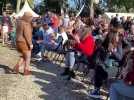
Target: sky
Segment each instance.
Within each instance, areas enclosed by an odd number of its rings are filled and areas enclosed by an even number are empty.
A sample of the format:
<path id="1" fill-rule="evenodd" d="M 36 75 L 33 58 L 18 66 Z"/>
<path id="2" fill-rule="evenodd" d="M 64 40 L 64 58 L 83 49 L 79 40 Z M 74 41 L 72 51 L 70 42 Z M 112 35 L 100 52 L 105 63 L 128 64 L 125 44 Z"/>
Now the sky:
<path id="1" fill-rule="evenodd" d="M 34 0 L 35 4 L 39 4 L 42 0 Z"/>
<path id="2" fill-rule="evenodd" d="M 75 3 L 71 0 L 68 0 L 68 2 L 70 6 L 70 7 L 74 8 L 75 6 L 74 7 Z"/>

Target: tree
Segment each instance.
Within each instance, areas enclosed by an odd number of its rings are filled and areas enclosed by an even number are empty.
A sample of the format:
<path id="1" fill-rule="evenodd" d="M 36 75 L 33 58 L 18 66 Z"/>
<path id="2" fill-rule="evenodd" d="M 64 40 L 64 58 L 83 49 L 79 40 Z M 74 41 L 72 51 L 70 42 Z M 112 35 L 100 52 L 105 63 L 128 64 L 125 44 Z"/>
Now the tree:
<path id="1" fill-rule="evenodd" d="M 88 0 L 90 7 L 89 5 L 90 9 L 90 18 L 94 18 L 94 0 L 90 0 L 89 2 Z"/>
<path id="2" fill-rule="evenodd" d="M 69 0 L 47 0 L 47 8 L 49 9 L 60 13 L 61 11 L 61 9 L 65 11 L 65 13 L 68 9 L 68 2 L 67 1 Z"/>
<path id="3" fill-rule="evenodd" d="M 108 0 L 106 1 L 107 5 L 107 6 L 110 12 L 111 10 L 116 11 L 112 8 L 116 6 L 117 6 L 117 9 L 115 10 L 119 11 L 117 10 L 121 11 L 119 9 L 125 8 L 125 9 L 128 13 L 133 7 L 134 9 L 134 0 Z"/>
<path id="4" fill-rule="evenodd" d="M 21 0 L 17 0 L 16 7 L 16 12 L 17 14 L 20 10 Z"/>
<path id="5" fill-rule="evenodd" d="M 1 13 L 7 9 L 6 7 L 8 3 L 8 6 L 10 3 L 11 5 L 13 1 L 16 1 L 14 0 L 0 0 L 0 14 L 3 14 Z M 13 8 L 15 7 L 13 6 L 12 6 Z M 10 8 L 9 7 L 9 9 L 10 9 Z"/>
<path id="6" fill-rule="evenodd" d="M 35 12 L 41 15 L 43 15 L 45 12 L 47 8 L 46 4 L 47 6 L 47 0 L 42 0 L 37 6 L 36 4 L 34 11 L 35 9 Z"/>
<path id="7" fill-rule="evenodd" d="M 88 9 L 90 13 L 90 17 L 93 18 L 94 16 L 94 10 L 95 6 L 94 5 L 100 1 L 98 0 L 73 0 L 75 3 L 77 9 L 80 9 L 83 5 L 84 3 L 87 8 L 88 6 Z"/>
<path id="8" fill-rule="evenodd" d="M 83 5 L 85 2 L 85 0 L 71 0 L 75 3 L 76 9 L 80 9 Z"/>
<path id="9" fill-rule="evenodd" d="M 1 0 L 0 3 L 0 14 L 2 14 L 2 10 L 4 6 L 5 2 L 5 0 Z"/>

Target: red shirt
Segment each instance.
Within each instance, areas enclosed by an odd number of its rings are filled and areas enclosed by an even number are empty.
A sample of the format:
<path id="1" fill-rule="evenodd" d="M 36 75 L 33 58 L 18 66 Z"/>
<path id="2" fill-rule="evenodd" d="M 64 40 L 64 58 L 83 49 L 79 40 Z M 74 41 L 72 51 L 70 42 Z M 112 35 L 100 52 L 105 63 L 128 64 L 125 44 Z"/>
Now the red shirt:
<path id="1" fill-rule="evenodd" d="M 88 36 L 78 44 L 75 45 L 76 50 L 77 49 L 84 54 L 89 57 L 90 56 L 92 56 L 94 52 L 95 46 L 95 41 L 92 35 L 90 35 Z"/>
<path id="2" fill-rule="evenodd" d="M 59 25 L 59 20 L 57 16 L 53 16 L 51 20 L 52 22 L 52 26 L 53 28 L 57 28 Z"/>

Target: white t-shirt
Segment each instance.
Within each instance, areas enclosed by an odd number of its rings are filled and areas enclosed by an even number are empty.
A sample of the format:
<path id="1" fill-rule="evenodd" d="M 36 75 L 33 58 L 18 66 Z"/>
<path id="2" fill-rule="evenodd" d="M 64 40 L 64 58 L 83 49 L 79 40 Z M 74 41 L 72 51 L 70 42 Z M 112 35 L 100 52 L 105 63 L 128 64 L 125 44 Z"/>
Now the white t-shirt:
<path id="1" fill-rule="evenodd" d="M 50 26 L 49 29 L 45 30 L 44 30 L 42 26 L 39 30 L 43 32 L 45 34 L 49 34 L 54 33 L 54 31 Z"/>
<path id="2" fill-rule="evenodd" d="M 46 44 L 50 42 L 51 42 L 51 34 L 54 34 L 54 30 L 50 27 L 48 28 L 50 29 L 44 30 L 43 31 L 44 35 L 43 33 L 44 37 L 43 35 L 44 39 L 44 43 Z"/>
<path id="3" fill-rule="evenodd" d="M 69 25 L 70 20 L 68 16 L 67 16 L 65 17 L 64 17 L 63 21 L 63 25 L 64 27 L 68 27 Z"/>
<path id="4" fill-rule="evenodd" d="M 54 31 L 50 26 L 49 29 L 48 29 L 44 32 L 49 35 L 49 34 L 53 34 L 54 32 Z"/>
<path id="5" fill-rule="evenodd" d="M 66 32 L 64 32 L 60 34 L 58 32 L 57 35 L 56 39 L 58 39 L 59 36 L 62 36 L 63 40 L 62 44 L 63 44 L 68 40 L 68 36 L 67 36 Z"/>
<path id="6" fill-rule="evenodd" d="M 9 26 L 5 25 L 1 27 L 3 28 L 2 29 L 3 33 L 8 33 L 8 27 Z"/>

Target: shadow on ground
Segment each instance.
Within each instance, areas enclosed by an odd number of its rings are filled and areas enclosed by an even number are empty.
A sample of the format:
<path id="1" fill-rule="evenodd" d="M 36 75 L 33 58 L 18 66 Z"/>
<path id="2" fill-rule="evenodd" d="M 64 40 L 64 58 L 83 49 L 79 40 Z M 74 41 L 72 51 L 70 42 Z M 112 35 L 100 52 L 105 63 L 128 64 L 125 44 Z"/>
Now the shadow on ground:
<path id="1" fill-rule="evenodd" d="M 34 66 L 39 70 L 40 70 L 40 72 L 34 71 L 32 72 L 35 77 L 35 78 L 34 82 L 41 86 L 41 90 L 45 93 L 44 94 L 39 96 L 41 99 L 46 100 L 90 100 L 88 99 L 87 98 L 87 94 L 83 92 L 77 92 L 73 90 L 79 90 L 81 89 L 86 90 L 86 86 L 85 88 L 82 83 L 77 81 L 67 81 L 63 79 L 60 75 L 61 71 L 62 73 L 63 68 L 58 66 L 59 65 L 54 64 L 50 62 L 47 63 L 33 62 Z"/>
<path id="2" fill-rule="evenodd" d="M 12 68 L 11 70 L 8 66 L 2 65 L 0 65 L 0 74 L 10 74 L 12 70 Z"/>

